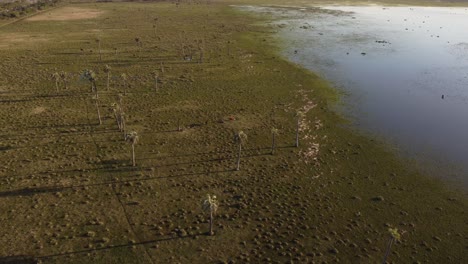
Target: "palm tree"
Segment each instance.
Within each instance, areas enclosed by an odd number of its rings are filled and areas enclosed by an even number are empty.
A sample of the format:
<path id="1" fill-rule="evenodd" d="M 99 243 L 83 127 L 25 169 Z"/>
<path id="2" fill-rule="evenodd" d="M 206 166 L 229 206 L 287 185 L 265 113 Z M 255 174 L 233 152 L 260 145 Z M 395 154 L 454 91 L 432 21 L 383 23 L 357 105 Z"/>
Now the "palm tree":
<path id="1" fill-rule="evenodd" d="M 124 112 L 123 101 L 123 95 L 119 93 L 117 96 L 119 101 L 119 107 L 121 112 Z"/>
<path id="2" fill-rule="evenodd" d="M 297 119 L 296 130 L 296 140 L 295 147 L 299 147 L 299 132 L 300 128 L 301 120 L 304 116 L 304 113 L 300 111 L 299 110 L 296 114 Z"/>
<path id="3" fill-rule="evenodd" d="M 135 40 L 136 43 L 138 47 L 141 47 L 141 41 L 140 37 L 136 37 Z"/>
<path id="4" fill-rule="evenodd" d="M 115 119 L 116 120 L 119 131 L 121 131 L 121 110 L 118 104 L 117 103 L 113 103 L 112 105 L 111 103 L 111 109 L 114 115 Z"/>
<path id="5" fill-rule="evenodd" d="M 95 41 L 98 45 L 99 57 L 100 61 L 102 61 L 101 45 L 101 41 L 98 37 Z"/>
<path id="6" fill-rule="evenodd" d="M 106 73 L 107 77 L 107 81 L 106 86 L 107 84 L 107 90 L 109 90 L 110 76 L 111 68 L 110 66 L 106 64 L 104 68 L 104 72 Z"/>
<path id="7" fill-rule="evenodd" d="M 60 77 L 59 73 L 55 72 L 51 75 L 52 78 L 55 82 L 55 84 L 57 92 L 59 91 L 59 85 Z"/>
<path id="8" fill-rule="evenodd" d="M 154 18 L 154 22 L 153 26 L 154 34 L 155 38 L 157 35 L 157 26 L 158 18 Z"/>
<path id="9" fill-rule="evenodd" d="M 389 242 L 387 246 L 387 248 L 382 264 L 385 264 L 390 253 L 391 248 L 394 242 L 396 241 L 400 241 L 401 239 L 401 235 L 405 233 L 405 231 L 404 231 L 400 233 L 398 229 L 396 228 L 389 228 L 388 230 L 390 234 L 391 238 L 390 236 Z"/>
<path id="10" fill-rule="evenodd" d="M 122 133 L 125 140 L 126 137 L 126 131 L 125 114 L 125 110 L 123 106 L 123 96 L 122 94 L 118 94 L 119 105 L 119 114 L 120 126 L 120 130 Z"/>
<path id="11" fill-rule="evenodd" d="M 94 94 L 96 95 L 93 95 L 92 100 L 94 101 L 97 112 L 99 123 L 100 126 L 102 123 L 99 107 L 99 101 L 98 94 Z"/>
<path id="12" fill-rule="evenodd" d="M 120 79 L 121 77 L 123 83 L 124 93 L 126 96 L 127 85 L 127 81 L 128 79 L 126 74 L 124 73 L 123 72 L 120 76 Z"/>
<path id="13" fill-rule="evenodd" d="M 210 213 L 210 229 L 209 233 L 210 235 L 214 235 L 213 227 L 214 219 L 214 215 L 215 215 L 219 205 L 215 195 L 211 196 L 208 194 L 206 200 L 203 200 L 202 205 L 202 210 Z"/>
<path id="14" fill-rule="evenodd" d="M 96 87 L 97 76 L 96 74 L 93 70 L 85 69 L 82 74 L 81 77 L 90 82 L 91 84 L 91 92 L 95 92 L 97 95 L 97 85 Z"/>
<path id="15" fill-rule="evenodd" d="M 200 47 L 199 50 L 199 56 L 200 54 L 199 58 L 199 62 L 200 64 L 203 63 L 204 53 L 204 49 Z"/>
<path id="16" fill-rule="evenodd" d="M 234 138 L 236 143 L 238 144 L 239 148 L 238 152 L 237 165 L 236 170 L 239 171 L 240 169 L 240 162 L 241 158 L 242 146 L 247 140 L 247 136 L 243 131 L 239 131 L 236 135 L 235 133 L 235 138 Z"/>
<path id="17" fill-rule="evenodd" d="M 135 40 L 136 43 L 139 48 L 139 51 L 140 53 L 143 47 L 143 43 L 141 38 L 140 37 L 136 37 Z"/>
<path id="18" fill-rule="evenodd" d="M 157 93 L 158 90 L 158 77 L 159 79 L 158 72 L 156 71 L 153 72 L 154 82 L 154 88 Z"/>
<path id="19" fill-rule="evenodd" d="M 182 131 L 181 123 L 180 122 L 180 118 L 178 118 L 177 121 L 177 131 L 180 131 L 178 132 Z"/>
<path id="20" fill-rule="evenodd" d="M 277 128 L 273 128 L 271 129 L 272 139 L 271 154 L 273 155 L 275 151 L 276 145 L 276 135 L 278 135 L 278 130 Z"/>
<path id="21" fill-rule="evenodd" d="M 67 89 L 68 89 L 68 73 L 67 73 L 63 71 L 61 72 L 60 73 L 60 77 L 64 84 L 64 88 Z"/>
<path id="22" fill-rule="evenodd" d="M 125 114 L 123 111 L 121 111 L 119 116 L 120 118 L 121 131 L 123 134 L 125 140 L 127 136 L 126 131 Z"/>
<path id="23" fill-rule="evenodd" d="M 132 147 L 132 165 L 135 166 L 136 166 L 135 155 L 135 144 L 138 143 L 139 137 L 136 131 L 133 131 L 126 135 L 126 141 L 130 143 L 131 143 Z"/>

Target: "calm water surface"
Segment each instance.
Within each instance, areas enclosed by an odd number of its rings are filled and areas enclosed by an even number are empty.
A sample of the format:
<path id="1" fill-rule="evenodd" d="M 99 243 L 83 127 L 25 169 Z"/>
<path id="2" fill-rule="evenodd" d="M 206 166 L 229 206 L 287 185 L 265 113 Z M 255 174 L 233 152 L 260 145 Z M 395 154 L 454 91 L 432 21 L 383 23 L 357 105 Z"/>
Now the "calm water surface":
<path id="1" fill-rule="evenodd" d="M 346 93 L 344 97 L 344 106 L 339 110 L 351 118 L 356 126 L 364 130 L 383 137 L 398 147 L 401 153 L 407 154 L 418 160 L 436 174 L 450 180 L 460 182 L 468 188 L 468 8 L 355 6 L 327 6 L 322 9 L 344 11 L 344 13 L 330 12 L 319 12 L 309 9 L 272 8 L 268 7 L 246 8 L 258 12 L 268 12 L 272 15 L 280 17 L 276 25 L 280 36 L 286 44 L 284 54 L 293 61 L 320 74 Z"/>

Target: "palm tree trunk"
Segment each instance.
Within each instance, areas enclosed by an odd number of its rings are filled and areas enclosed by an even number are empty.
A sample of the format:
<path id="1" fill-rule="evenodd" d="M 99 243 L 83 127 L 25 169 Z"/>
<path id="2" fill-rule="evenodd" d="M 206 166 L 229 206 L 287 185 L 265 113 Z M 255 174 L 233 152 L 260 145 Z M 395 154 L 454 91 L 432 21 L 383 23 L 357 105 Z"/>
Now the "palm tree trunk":
<path id="1" fill-rule="evenodd" d="M 155 90 L 157 93 L 158 89 L 158 76 L 155 76 Z"/>
<path id="2" fill-rule="evenodd" d="M 124 116 L 121 116 L 121 130 L 123 134 L 124 138 L 125 141 L 126 137 L 126 131 L 125 131 L 126 129 L 125 124 L 125 120 Z"/>
<path id="3" fill-rule="evenodd" d="M 295 147 L 299 147 L 299 137 L 300 121 L 300 117 L 297 118 L 296 134 L 296 140 Z"/>
<path id="4" fill-rule="evenodd" d="M 95 102 L 95 104 L 98 116 L 99 121 L 99 125 L 103 124 L 102 123 L 100 112 L 99 108 L 98 99 L 96 99 Z"/>
<path id="5" fill-rule="evenodd" d="M 108 72 L 107 75 L 107 92 L 109 90 L 110 76 L 110 72 Z"/>
<path id="6" fill-rule="evenodd" d="M 135 166 L 136 166 L 135 155 L 135 148 L 133 142 L 132 145 L 132 165 Z"/>
<path id="7" fill-rule="evenodd" d="M 116 111 L 114 111 L 114 116 L 116 120 L 119 131 L 121 130 L 121 126 L 119 117 Z"/>
<path id="8" fill-rule="evenodd" d="M 200 64 L 203 63 L 204 53 L 202 48 L 200 51 L 200 55 L 199 62 Z"/>
<path id="9" fill-rule="evenodd" d="M 210 234 L 211 236 L 214 235 L 213 226 L 213 219 L 214 221 L 213 216 L 213 209 L 210 209 Z"/>
<path id="10" fill-rule="evenodd" d="M 271 154 L 273 155 L 275 151 L 275 134 L 273 133 L 272 137 L 272 141 Z"/>
<path id="11" fill-rule="evenodd" d="M 101 62 L 102 60 L 101 45 L 101 44 L 99 41 L 98 45 L 99 53 L 99 58 Z"/>
<path id="12" fill-rule="evenodd" d="M 59 92 L 59 90 L 58 81 L 55 81 L 55 84 L 57 92 Z"/>
<path id="13" fill-rule="evenodd" d="M 386 251 L 382 264 L 385 264 L 387 261 L 388 256 L 389 256 L 392 245 L 394 241 L 394 238 L 392 237 L 389 242 L 387 247 Z"/>
<path id="14" fill-rule="evenodd" d="M 241 157 L 242 145 L 243 144 L 239 143 L 239 149 L 237 162 L 237 166 L 236 170 L 239 171 L 240 169 L 240 163 Z"/>
<path id="15" fill-rule="evenodd" d="M 92 81 L 92 92 L 95 92 L 97 95 L 97 89 L 96 82 L 94 81 Z"/>

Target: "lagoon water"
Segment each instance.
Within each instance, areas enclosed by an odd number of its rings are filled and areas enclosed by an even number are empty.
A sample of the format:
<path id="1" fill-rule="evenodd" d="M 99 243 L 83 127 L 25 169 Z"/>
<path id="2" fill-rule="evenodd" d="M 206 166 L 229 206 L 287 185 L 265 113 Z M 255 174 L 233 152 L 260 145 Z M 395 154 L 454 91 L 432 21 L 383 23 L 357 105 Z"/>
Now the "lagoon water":
<path id="1" fill-rule="evenodd" d="M 280 18 L 274 23 L 284 44 L 284 55 L 293 61 L 321 75 L 345 93 L 342 106 L 338 110 L 350 118 L 355 126 L 383 138 L 398 147 L 400 152 L 418 160 L 435 174 L 462 184 L 468 187 L 468 8 L 353 6 L 324 6 L 321 11 L 314 8 L 298 9 L 283 7 L 246 8 L 258 12 L 267 12 Z"/>

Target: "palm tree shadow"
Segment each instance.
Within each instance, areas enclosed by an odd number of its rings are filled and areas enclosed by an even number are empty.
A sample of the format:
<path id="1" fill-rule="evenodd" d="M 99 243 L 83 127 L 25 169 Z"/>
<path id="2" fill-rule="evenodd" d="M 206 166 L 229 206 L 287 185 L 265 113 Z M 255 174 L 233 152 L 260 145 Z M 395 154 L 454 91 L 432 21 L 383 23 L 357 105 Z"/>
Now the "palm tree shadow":
<path id="1" fill-rule="evenodd" d="M 0 257 L 0 264 L 35 264 L 39 263 L 37 259 L 31 256 L 19 255 L 17 256 L 12 256 Z"/>
<path id="2" fill-rule="evenodd" d="M 133 182 L 139 182 L 150 181 L 154 180 L 175 178 L 206 175 L 213 174 L 217 174 L 231 172 L 236 171 L 233 169 L 225 169 L 227 170 L 212 171 L 208 171 L 189 173 L 173 175 L 141 178 L 138 178 L 123 180 L 107 181 L 96 183 L 76 185 L 60 186 L 39 187 L 33 188 L 26 188 L 8 191 L 4 191 L 0 192 L 0 197 L 25 196 L 31 196 L 37 194 L 53 193 L 63 191 L 67 189 L 87 187 L 102 186 L 112 184 L 123 184 Z M 135 171 L 144 170 L 150 171 L 152 168 L 131 167 L 127 167 L 130 171 Z"/>
<path id="3" fill-rule="evenodd" d="M 138 246 L 142 246 L 146 245 L 160 242 L 167 241 L 182 239 L 193 238 L 197 236 L 203 235 L 206 233 L 200 233 L 196 234 L 183 236 L 174 236 L 166 238 L 157 239 L 139 242 L 135 243 L 131 243 L 118 245 L 113 245 L 105 247 L 99 248 L 87 249 L 69 252 L 53 254 L 35 257 L 35 260 L 49 259 L 52 258 L 72 255 L 77 254 L 81 254 L 90 253 L 108 250 Z M 14 263 L 23 263 L 21 262 L 11 262 Z M 38 263 L 36 262 L 30 262 L 30 263 Z M 27 264 L 29 263 L 29 262 L 25 262 Z M 1 264 L 4 262 L 0 262 Z"/>
<path id="4" fill-rule="evenodd" d="M 27 188 L 9 191 L 0 192 L 0 197 L 21 196 L 31 196 L 37 194 L 56 192 L 62 191 L 65 187 L 38 187 L 36 188 Z M 0 264 L 2 263 L 0 260 Z"/>

